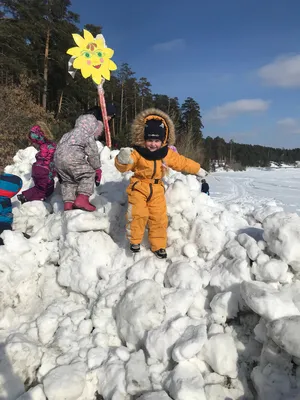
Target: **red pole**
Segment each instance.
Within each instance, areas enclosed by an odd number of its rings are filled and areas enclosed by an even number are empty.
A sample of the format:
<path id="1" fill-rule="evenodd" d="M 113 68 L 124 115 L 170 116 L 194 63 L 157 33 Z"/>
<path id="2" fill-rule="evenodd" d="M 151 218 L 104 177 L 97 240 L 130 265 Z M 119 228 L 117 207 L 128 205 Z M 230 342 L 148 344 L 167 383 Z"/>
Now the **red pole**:
<path id="1" fill-rule="evenodd" d="M 97 88 L 98 90 L 99 100 L 102 114 L 105 132 L 106 146 L 110 148 L 111 148 L 111 138 L 109 125 L 107 115 L 106 104 L 105 100 L 103 87 L 102 84 L 100 86 L 99 84 Z"/>

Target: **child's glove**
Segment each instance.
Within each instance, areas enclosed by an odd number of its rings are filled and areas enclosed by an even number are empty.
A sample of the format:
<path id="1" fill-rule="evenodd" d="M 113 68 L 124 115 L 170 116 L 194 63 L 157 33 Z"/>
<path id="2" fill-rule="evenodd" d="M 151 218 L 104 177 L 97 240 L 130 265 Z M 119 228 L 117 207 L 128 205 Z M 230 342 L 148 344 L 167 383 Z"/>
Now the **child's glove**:
<path id="1" fill-rule="evenodd" d="M 202 168 L 200 168 L 196 175 L 197 177 L 204 178 L 208 175 L 208 172 Z"/>
<path id="2" fill-rule="evenodd" d="M 119 163 L 122 164 L 126 165 L 129 164 L 133 164 L 133 161 L 131 157 L 131 152 L 132 152 L 131 148 L 127 147 L 126 148 L 122 148 L 117 156 Z"/>
<path id="3" fill-rule="evenodd" d="M 95 182 L 96 186 L 99 186 L 100 184 L 101 179 L 102 175 L 102 171 L 101 169 L 97 169 L 95 172 Z"/>

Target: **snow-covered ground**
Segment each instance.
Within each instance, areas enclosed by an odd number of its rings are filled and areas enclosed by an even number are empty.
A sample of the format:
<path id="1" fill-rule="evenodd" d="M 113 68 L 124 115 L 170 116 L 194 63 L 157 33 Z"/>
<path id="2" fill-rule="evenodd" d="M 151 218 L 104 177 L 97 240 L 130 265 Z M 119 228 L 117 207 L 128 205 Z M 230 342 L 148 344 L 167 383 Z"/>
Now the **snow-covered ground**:
<path id="1" fill-rule="evenodd" d="M 113 159 L 116 153 L 99 147 L 103 164 L 103 182 L 92 197 L 98 211 L 91 213 L 76 210 L 63 214 L 59 186 L 49 202 L 14 203 L 14 232 L 3 232 L 5 246 L 0 246 L 0 400 L 93 400 L 237 400 L 248 399 L 271 400 L 300 400 L 300 216 L 286 212 L 297 209 L 297 181 L 300 171 L 295 169 L 270 171 L 251 170 L 240 173 L 221 173 L 208 177 L 212 197 L 199 193 L 200 185 L 196 178 L 171 171 L 166 180 L 169 219 L 167 260 L 157 260 L 149 250 L 146 238 L 141 254 L 131 255 L 125 237 L 126 187 L 130 174 L 123 176 L 114 168 Z M 23 178 L 25 188 L 30 185 L 30 172 L 35 152 L 32 147 L 16 154 L 14 161 L 5 171 L 18 174 Z M 20 232 L 27 232 L 32 237 L 26 240 Z"/>
<path id="2" fill-rule="evenodd" d="M 267 169 L 251 168 L 243 172 L 229 172 L 215 173 L 208 180 L 211 187 L 211 195 L 219 202 L 223 204 L 229 204 L 233 202 L 240 204 L 264 204 L 273 200 L 287 212 L 300 212 L 300 168 L 291 168 Z"/>

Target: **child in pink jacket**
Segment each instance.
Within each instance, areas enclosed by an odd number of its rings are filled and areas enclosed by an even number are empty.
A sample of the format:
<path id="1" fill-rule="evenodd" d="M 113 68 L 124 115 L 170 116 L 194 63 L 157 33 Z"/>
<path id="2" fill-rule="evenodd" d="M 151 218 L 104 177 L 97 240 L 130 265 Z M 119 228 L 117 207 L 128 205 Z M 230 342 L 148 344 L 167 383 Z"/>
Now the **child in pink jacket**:
<path id="1" fill-rule="evenodd" d="M 20 202 L 23 203 L 29 201 L 40 200 L 44 200 L 54 192 L 54 182 L 55 172 L 53 159 L 56 148 L 56 144 L 48 139 L 39 125 L 36 125 L 31 128 L 28 138 L 34 147 L 39 150 L 36 156 L 36 161 L 32 167 L 32 178 L 34 182 L 34 186 L 17 196 Z"/>

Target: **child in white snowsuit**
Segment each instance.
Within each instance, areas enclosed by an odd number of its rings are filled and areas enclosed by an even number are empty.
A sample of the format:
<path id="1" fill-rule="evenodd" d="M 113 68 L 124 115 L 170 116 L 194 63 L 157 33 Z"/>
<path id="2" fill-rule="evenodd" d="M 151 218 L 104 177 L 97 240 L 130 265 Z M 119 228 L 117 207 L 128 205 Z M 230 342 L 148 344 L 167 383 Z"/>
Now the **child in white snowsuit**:
<path id="1" fill-rule="evenodd" d="M 94 183 L 99 184 L 101 179 L 101 167 L 100 158 L 97 145 L 95 139 L 100 136 L 103 130 L 103 126 L 102 122 L 97 120 L 94 115 L 82 115 L 76 121 L 74 129 L 64 135 L 58 143 L 54 158 L 55 166 L 61 182 L 61 188 L 65 212 L 74 208 L 81 209 L 88 211 L 93 211 L 96 209 L 93 205 L 89 203 L 89 198 L 94 190 Z"/>

